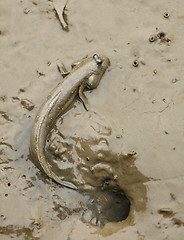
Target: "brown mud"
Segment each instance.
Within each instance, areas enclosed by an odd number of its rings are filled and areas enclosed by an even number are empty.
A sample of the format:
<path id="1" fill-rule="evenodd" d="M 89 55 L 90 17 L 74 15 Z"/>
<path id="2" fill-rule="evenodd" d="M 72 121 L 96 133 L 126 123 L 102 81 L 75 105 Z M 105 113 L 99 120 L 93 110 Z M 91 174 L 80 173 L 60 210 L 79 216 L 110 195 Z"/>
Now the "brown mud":
<path id="1" fill-rule="evenodd" d="M 13 239 L 43 239 L 90 240 L 101 239 L 151 240 L 155 239 L 182 240 L 184 233 L 184 194 L 183 189 L 184 173 L 184 113 L 183 109 L 184 77 L 183 63 L 184 7 L 181 0 L 175 1 L 129 1 L 95 0 L 91 1 L 77 0 L 62 1 L 60 19 L 56 17 L 57 6 L 54 11 L 53 1 L 6 0 L 0 2 L 0 152 L 0 239 L 6 240 Z M 48 135 L 48 141 L 46 145 L 46 152 L 49 164 L 54 172 L 68 181 L 75 183 L 79 190 L 75 191 L 64 187 L 54 182 L 38 169 L 29 155 L 30 135 L 33 122 L 39 108 L 49 93 L 62 79 L 56 64 L 59 59 L 69 68 L 72 62 L 87 55 L 91 56 L 95 53 L 102 53 L 110 59 L 111 65 L 103 77 L 97 89 L 86 93 L 91 107 L 87 113 L 80 101 L 76 100 L 68 112 L 59 118 Z"/>

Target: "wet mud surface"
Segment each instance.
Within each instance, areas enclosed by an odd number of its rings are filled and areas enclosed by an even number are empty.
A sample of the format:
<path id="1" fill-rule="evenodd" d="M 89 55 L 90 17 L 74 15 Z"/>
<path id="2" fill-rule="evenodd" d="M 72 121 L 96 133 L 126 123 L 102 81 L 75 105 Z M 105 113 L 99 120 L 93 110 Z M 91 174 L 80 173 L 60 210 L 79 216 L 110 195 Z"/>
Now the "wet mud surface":
<path id="1" fill-rule="evenodd" d="M 172 2 L 164 1 L 122 1 L 100 0 L 86 1 L 80 0 L 58 1 L 48 1 L 8 0 L 0 2 L 0 155 L 0 239 L 6 240 L 13 239 L 46 239 L 87 240 L 103 239 L 150 240 L 155 239 L 182 240 L 184 232 L 184 195 L 183 190 L 184 170 L 183 153 L 184 137 L 183 122 L 184 118 L 183 105 L 184 82 L 183 57 L 183 1 Z M 37 112 L 49 93 L 62 79 L 57 67 L 57 61 L 61 59 L 69 70 L 72 61 L 101 52 L 110 59 L 111 65 L 103 77 L 97 89 L 86 92 L 90 105 L 88 113 L 78 98 L 68 111 L 55 122 L 48 136 L 45 149 L 48 162 L 54 173 L 77 186 L 77 191 L 62 186 L 49 179 L 38 167 L 29 154 L 31 129 Z"/>

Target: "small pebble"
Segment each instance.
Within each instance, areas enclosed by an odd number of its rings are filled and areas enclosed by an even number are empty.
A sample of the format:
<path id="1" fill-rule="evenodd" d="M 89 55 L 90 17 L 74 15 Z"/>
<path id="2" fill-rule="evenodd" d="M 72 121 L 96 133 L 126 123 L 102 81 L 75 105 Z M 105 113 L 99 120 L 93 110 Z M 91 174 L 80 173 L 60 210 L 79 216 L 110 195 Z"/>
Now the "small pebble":
<path id="1" fill-rule="evenodd" d="M 176 199 L 176 198 L 174 194 L 172 193 L 170 193 L 170 195 L 173 201 L 174 200 Z"/>
<path id="2" fill-rule="evenodd" d="M 0 101 L 5 102 L 7 99 L 7 97 L 5 96 L 1 96 L 0 99 Z"/>
<path id="3" fill-rule="evenodd" d="M 26 99 L 22 99 L 21 101 L 21 105 L 26 109 L 29 111 L 33 110 L 34 106 L 35 106 L 34 103 L 33 104 L 30 100 Z"/>
<path id="4" fill-rule="evenodd" d="M 178 79 L 174 78 L 173 80 L 172 78 L 172 83 L 177 83 L 175 82 L 180 81 Z"/>
<path id="5" fill-rule="evenodd" d="M 31 11 L 26 8 L 22 11 L 26 14 L 27 14 Z"/>
<path id="6" fill-rule="evenodd" d="M 12 102 L 15 103 L 21 100 L 17 97 L 12 97 Z"/>
<path id="7" fill-rule="evenodd" d="M 39 76 L 45 76 L 45 74 L 44 73 L 39 71 L 40 70 L 36 70 L 36 72 L 37 72 Z"/>
<path id="8" fill-rule="evenodd" d="M 21 88 L 20 87 L 19 92 L 25 92 L 25 89 Z"/>
<path id="9" fill-rule="evenodd" d="M 165 37 L 165 33 L 163 32 L 159 32 L 157 35 L 157 36 L 159 39 L 163 39 Z"/>
<path id="10" fill-rule="evenodd" d="M 91 224 L 96 225 L 97 225 L 97 218 L 93 218 L 91 221 Z"/>
<path id="11" fill-rule="evenodd" d="M 0 217 L 4 220 L 6 220 L 6 217 L 2 214 Z"/>

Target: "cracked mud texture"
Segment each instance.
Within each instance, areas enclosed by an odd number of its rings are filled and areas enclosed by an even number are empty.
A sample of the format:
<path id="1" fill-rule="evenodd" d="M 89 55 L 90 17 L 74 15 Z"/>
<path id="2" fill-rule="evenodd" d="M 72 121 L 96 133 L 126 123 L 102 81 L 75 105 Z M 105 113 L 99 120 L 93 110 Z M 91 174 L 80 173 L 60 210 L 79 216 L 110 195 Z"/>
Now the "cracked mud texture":
<path id="1" fill-rule="evenodd" d="M 154 239 L 183 240 L 184 230 L 184 150 L 184 113 L 183 109 L 184 79 L 183 17 L 184 7 L 181 0 L 176 1 L 139 1 L 85 0 L 69 0 L 66 7 L 67 20 L 69 31 L 64 31 L 53 10 L 52 0 L 0 1 L 0 124 L 0 239 L 51 239 L 92 240 L 127 239 L 150 240 Z M 98 226 L 97 220 L 93 217 L 94 209 L 90 209 L 90 204 L 86 205 L 86 199 L 101 202 L 101 195 L 84 195 L 58 185 L 46 176 L 30 161 L 29 152 L 30 131 L 37 111 L 48 94 L 62 79 L 55 64 L 59 60 L 63 61 L 68 69 L 73 61 L 98 52 L 110 57 L 111 65 L 96 90 L 87 93 L 91 107 L 87 114 L 81 103 L 76 101 L 70 111 L 57 121 L 56 126 L 50 133 L 50 139 L 58 138 L 58 131 L 62 133 L 76 151 L 71 153 L 73 161 L 77 161 L 75 153 L 79 154 L 81 174 L 75 180 L 78 184 L 83 181 L 88 182 L 91 187 L 95 183 L 101 188 L 101 183 L 109 183 L 109 181 L 101 181 L 100 175 L 115 177 L 118 189 L 122 189 L 131 203 L 129 216 L 124 222 L 108 222 L 104 227 Z M 96 155 L 99 155 L 97 145 L 103 148 L 103 156 L 107 157 L 106 151 L 111 152 L 106 161 L 114 160 L 111 171 L 106 166 L 107 171 L 101 172 L 102 168 L 109 164 L 96 162 L 96 157 L 90 162 L 82 149 L 87 143 L 92 146 Z M 53 167 L 55 171 L 62 172 L 56 158 Z M 47 154 L 54 154 L 54 139 Z M 105 132 L 104 138 L 107 145 L 99 141 L 98 137 Z M 87 166 L 94 170 L 95 174 L 84 171 Z M 100 127 L 99 118 L 105 123 L 106 129 Z M 154 41 L 148 41 L 151 35 L 156 36 Z M 89 125 L 89 113 L 93 122 Z M 164 17 L 165 12 L 169 13 L 169 17 Z M 59 150 L 58 155 L 66 155 Z M 136 61 L 137 68 L 131 64 Z M 108 196 L 108 204 L 112 196 Z M 100 117 L 94 117 L 95 112 Z"/>

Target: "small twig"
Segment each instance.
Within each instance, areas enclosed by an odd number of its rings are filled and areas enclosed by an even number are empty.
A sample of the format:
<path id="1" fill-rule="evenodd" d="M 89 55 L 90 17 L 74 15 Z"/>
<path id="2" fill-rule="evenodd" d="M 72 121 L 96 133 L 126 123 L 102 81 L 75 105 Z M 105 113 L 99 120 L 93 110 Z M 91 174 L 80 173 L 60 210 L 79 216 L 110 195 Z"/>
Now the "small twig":
<path id="1" fill-rule="evenodd" d="M 59 2 L 56 1 L 52 4 L 54 4 L 54 8 L 56 15 L 57 18 L 60 22 L 62 29 L 67 32 L 69 31 L 68 22 L 68 20 L 66 12 L 66 7 L 68 3 L 68 0 L 67 0 L 64 6 L 62 7 Z"/>

